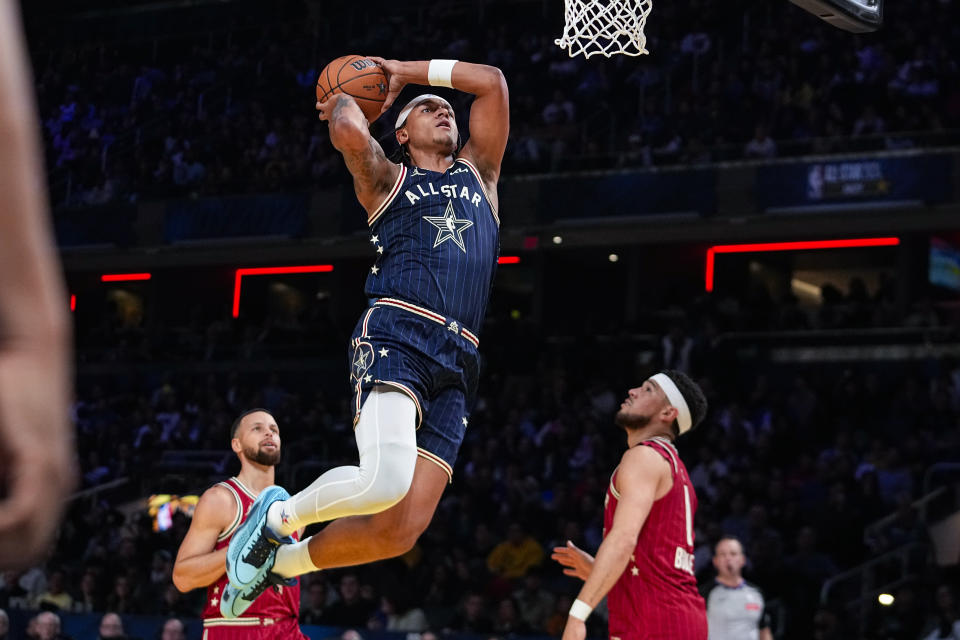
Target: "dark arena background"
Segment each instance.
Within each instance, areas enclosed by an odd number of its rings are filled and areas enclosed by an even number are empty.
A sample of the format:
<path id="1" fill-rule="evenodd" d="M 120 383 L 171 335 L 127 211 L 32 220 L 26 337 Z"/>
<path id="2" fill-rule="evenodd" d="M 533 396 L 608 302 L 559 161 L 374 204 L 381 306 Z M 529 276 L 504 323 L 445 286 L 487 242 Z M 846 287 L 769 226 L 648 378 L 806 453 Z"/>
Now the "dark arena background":
<path id="1" fill-rule="evenodd" d="M 72 409 L 81 479 L 49 556 L 32 569 L 1 574 L 0 606 L 10 618 L 10 638 L 183 638 L 163 626 L 179 618 L 191 640 L 205 638 L 200 618 L 206 591 L 179 592 L 171 583 L 172 564 L 201 492 L 240 469 L 229 446 L 231 421 L 246 408 L 272 410 L 284 440 L 277 484 L 299 491 L 326 469 L 356 462 L 345 347 L 364 306 L 363 282 L 376 256 L 347 171 L 314 109 L 316 77 L 328 61 L 351 52 L 407 60 L 451 58 L 501 67 L 511 90 L 511 130 L 500 183 L 501 256 L 482 336 L 481 388 L 452 478 L 430 526 L 411 552 L 391 561 L 303 575 L 300 622 L 314 640 L 494 640 L 559 637 L 580 585 L 548 556 L 569 539 L 593 554 L 601 540 L 604 491 L 625 445 L 611 418 L 628 390 L 662 368 L 684 370 L 702 385 L 711 405 L 705 423 L 677 444 L 697 492 L 695 575 L 702 585 L 712 582 L 714 544 L 726 533 L 740 538 L 747 556 L 744 577 L 763 591 L 772 637 L 786 640 L 959 638 L 960 631 L 960 332 L 960 4 L 954 0 L 888 0 L 879 31 L 851 34 L 784 0 L 656 0 L 646 25 L 648 56 L 570 57 L 553 43 L 565 26 L 561 0 L 363 2 L 204 0 L 35 0 L 21 5 L 35 82 L 53 218 L 75 331 L 76 398 Z M 371 130 L 391 154 L 394 109 Z M 588 621 L 588 637 L 607 637 L 603 606 Z M 470 100 L 448 91 L 463 131 Z M 56 613 L 60 632 L 35 621 L 43 610 Z"/>

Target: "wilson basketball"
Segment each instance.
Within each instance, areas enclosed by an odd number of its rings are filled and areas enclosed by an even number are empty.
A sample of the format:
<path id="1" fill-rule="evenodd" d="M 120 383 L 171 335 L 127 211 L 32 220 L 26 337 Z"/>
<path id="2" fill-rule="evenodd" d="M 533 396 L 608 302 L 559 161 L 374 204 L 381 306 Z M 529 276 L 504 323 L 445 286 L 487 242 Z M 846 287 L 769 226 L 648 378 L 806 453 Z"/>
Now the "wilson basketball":
<path id="1" fill-rule="evenodd" d="M 381 68 L 371 59 L 358 55 L 346 55 L 338 58 L 329 63 L 321 72 L 317 84 L 316 94 L 318 102 L 325 102 L 332 94 L 343 93 L 353 96 L 370 123 L 378 117 L 387 95 L 388 86 L 386 77 Z"/>

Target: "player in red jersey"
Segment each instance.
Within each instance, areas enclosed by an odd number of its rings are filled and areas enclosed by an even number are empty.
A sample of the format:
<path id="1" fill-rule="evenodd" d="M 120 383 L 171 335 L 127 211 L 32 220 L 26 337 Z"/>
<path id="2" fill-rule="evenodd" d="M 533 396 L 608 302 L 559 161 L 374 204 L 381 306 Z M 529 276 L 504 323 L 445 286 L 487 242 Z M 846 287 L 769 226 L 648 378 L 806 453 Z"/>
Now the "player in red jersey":
<path id="1" fill-rule="evenodd" d="M 611 478 L 605 499 L 604 538 L 595 558 L 568 542 L 566 547 L 554 548 L 552 558 L 567 568 L 563 572 L 586 581 L 570 611 L 562 640 L 583 640 L 586 635 L 585 619 L 606 595 L 608 599 L 610 640 L 706 640 L 708 635 L 704 600 L 699 593 L 693 570 L 694 545 L 693 520 L 698 503 L 686 469 L 672 442 L 699 424 L 706 413 L 706 400 L 700 387 L 682 372 L 670 370 L 655 375 L 630 392 L 616 416 L 616 424 L 626 430 L 629 447 Z"/>
<path id="2" fill-rule="evenodd" d="M 247 516 L 250 508 L 260 491 L 274 484 L 275 468 L 281 458 L 281 444 L 278 425 L 270 413 L 261 409 L 253 409 L 241 414 L 233 424 L 231 447 L 241 461 L 241 471 L 237 476 L 221 482 L 206 490 L 197 504 L 190 527 L 179 549 L 173 572 L 173 583 L 182 593 L 201 587 L 207 587 L 207 596 L 202 614 L 204 629 L 203 640 L 241 640 L 308 639 L 301 632 L 298 624 L 300 589 L 296 581 L 290 586 L 277 585 L 267 589 L 244 613 L 242 617 L 226 618 L 221 615 L 221 598 L 227 583 L 225 562 L 228 544 L 234 532 Z"/>

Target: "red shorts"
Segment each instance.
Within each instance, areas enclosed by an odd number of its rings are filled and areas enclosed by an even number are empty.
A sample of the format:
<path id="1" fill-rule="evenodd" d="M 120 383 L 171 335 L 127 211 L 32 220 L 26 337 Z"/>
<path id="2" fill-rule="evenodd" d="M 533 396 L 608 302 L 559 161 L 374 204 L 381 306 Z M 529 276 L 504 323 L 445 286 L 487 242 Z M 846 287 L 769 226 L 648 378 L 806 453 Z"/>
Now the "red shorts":
<path id="1" fill-rule="evenodd" d="M 291 618 L 274 619 L 268 618 L 246 618 L 242 617 L 234 619 L 218 618 L 203 620 L 204 630 L 202 640 L 311 640 L 300 631 L 298 620 Z"/>

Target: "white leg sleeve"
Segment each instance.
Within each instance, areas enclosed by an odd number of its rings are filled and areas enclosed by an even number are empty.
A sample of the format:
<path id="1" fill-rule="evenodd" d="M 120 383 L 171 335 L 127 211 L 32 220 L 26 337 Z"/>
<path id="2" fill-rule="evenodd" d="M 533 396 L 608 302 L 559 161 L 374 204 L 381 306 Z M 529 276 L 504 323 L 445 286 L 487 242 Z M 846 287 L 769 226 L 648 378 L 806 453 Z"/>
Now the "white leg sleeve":
<path id="1" fill-rule="evenodd" d="M 359 466 L 345 466 L 332 469 L 322 475 L 308 487 L 284 502 L 275 503 L 270 510 L 267 523 L 280 535 L 287 535 L 311 523 L 328 521 L 345 516 L 371 514 L 385 510 L 400 501 L 406 494 L 411 484 L 417 459 L 416 436 L 416 404 L 405 393 L 381 387 L 371 392 L 364 404 L 355 431 L 359 454 Z"/>

